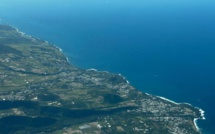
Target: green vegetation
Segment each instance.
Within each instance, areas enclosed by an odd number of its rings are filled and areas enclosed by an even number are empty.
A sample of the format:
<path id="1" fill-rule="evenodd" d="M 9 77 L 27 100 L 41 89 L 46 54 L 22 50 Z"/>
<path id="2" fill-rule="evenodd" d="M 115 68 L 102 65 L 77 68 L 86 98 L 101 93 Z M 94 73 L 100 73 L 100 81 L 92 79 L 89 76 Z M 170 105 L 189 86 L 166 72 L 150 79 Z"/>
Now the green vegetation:
<path id="1" fill-rule="evenodd" d="M 92 70 L 83 70 L 75 67 L 69 64 L 65 57 L 58 48 L 43 41 L 23 34 L 19 32 L 14 28 L 9 26 L 0 25 L 0 127 L 0 134 L 28 134 L 37 133 L 66 134 L 81 134 L 85 133 L 96 134 L 129 134 L 133 133 L 164 134 L 173 133 L 182 134 L 186 133 L 195 134 L 199 133 L 195 127 L 193 121 L 194 118 L 200 118 L 199 110 L 186 104 L 177 105 L 173 103 L 163 100 L 157 97 L 140 92 L 126 82 L 122 76 L 105 72 L 100 72 Z"/>

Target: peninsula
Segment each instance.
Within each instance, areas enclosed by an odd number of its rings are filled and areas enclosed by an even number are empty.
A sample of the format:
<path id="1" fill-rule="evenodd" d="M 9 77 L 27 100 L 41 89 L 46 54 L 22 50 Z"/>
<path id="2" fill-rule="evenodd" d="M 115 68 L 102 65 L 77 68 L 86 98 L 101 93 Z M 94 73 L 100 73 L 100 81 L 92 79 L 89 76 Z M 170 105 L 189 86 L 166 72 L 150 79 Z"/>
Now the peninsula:
<path id="1" fill-rule="evenodd" d="M 102 72 L 91 69 L 86 70 L 78 68 L 70 64 L 59 48 L 45 41 L 25 35 L 12 26 L 4 25 L 0 25 L 0 127 L 0 134 L 31 134 L 35 133 L 40 134 L 200 134 L 195 122 L 198 119 L 204 119 L 203 111 L 188 104 L 181 104 L 175 103 L 164 98 L 151 95 L 139 91 L 129 84 L 125 78 L 120 75 L 107 72 Z"/>

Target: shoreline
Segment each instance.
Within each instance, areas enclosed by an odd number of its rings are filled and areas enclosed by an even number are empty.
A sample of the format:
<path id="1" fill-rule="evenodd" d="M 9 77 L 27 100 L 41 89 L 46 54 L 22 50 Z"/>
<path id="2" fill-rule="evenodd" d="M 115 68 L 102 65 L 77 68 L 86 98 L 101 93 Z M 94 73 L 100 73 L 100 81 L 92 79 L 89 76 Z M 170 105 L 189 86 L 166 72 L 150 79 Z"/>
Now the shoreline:
<path id="1" fill-rule="evenodd" d="M 123 77 L 124 80 L 126 80 L 126 83 L 129 84 L 131 83 L 123 76 L 124 75 L 118 74 L 119 76 Z"/>
<path id="2" fill-rule="evenodd" d="M 166 101 L 170 102 L 177 105 L 184 104 L 190 105 L 191 106 L 199 110 L 200 114 L 200 118 L 194 118 L 193 122 L 195 127 L 196 128 L 199 133 L 201 130 L 198 126 L 198 125 L 197 121 L 201 119 L 202 120 L 206 120 L 205 115 L 205 111 L 202 109 L 198 107 L 196 107 L 188 103 L 178 103 L 174 101 L 161 96 L 153 95 L 154 96 Z M 32 38 L 34 38 L 36 37 L 33 37 L 29 35 L 26 34 L 26 33 L 19 31 L 19 29 L 10 25 L 7 26 L 11 26 L 13 28 L 19 33 L 24 36 Z M 41 41 L 43 41 L 49 45 L 53 45 L 55 47 L 63 54 L 63 50 L 59 47 L 55 45 L 48 42 L 48 41 L 43 40 Z M 109 73 L 111 72 L 105 71 L 99 71 L 96 69 L 93 68 L 89 69 L 84 69 L 87 71 L 91 71 L 102 72 Z M 130 84 L 128 80 L 123 76 L 120 74 L 117 75 L 121 76 L 125 81 L 126 79 L 126 83 L 129 84 Z M 71 62 L 70 62 L 68 57 L 66 57 L 65 53 L 64 56 L 65 56 L 68 63 L 71 64 Z M 146 94 L 147 95 L 151 96 L 151 94 L 143 92 L 144 91 L 140 91 Z M 37 38 L 36 39 L 42 40 L 41 39 Z"/>
<path id="3" fill-rule="evenodd" d="M 198 107 L 196 107 L 189 103 L 184 102 L 180 103 L 178 103 L 174 101 L 161 96 L 153 95 L 161 99 L 172 103 L 177 105 L 184 104 L 189 105 L 199 110 L 200 114 L 200 118 L 194 118 L 193 121 L 195 127 L 198 132 L 201 132 L 201 130 L 198 125 L 197 121 L 200 120 L 206 120 L 205 113 L 206 112 L 202 109 Z M 87 71 L 92 71 L 103 72 L 110 73 L 107 71 L 98 71 L 97 69 L 91 68 L 92 69 L 87 69 Z M 123 77 L 124 81 L 125 79 L 128 85 L 129 83 L 129 82 L 125 77 L 120 74 L 117 74 L 122 77 Z M 151 96 L 151 94 L 143 92 L 144 93 L 149 96 Z"/>
<path id="4" fill-rule="evenodd" d="M 110 73 L 112 72 L 104 71 L 98 71 L 98 70 L 94 68 L 89 68 L 91 69 L 85 69 L 88 71 L 92 71 L 101 72 Z M 126 82 L 127 84 L 131 84 L 130 83 L 124 76 L 119 73 L 118 75 L 123 78 Z"/>
<path id="5" fill-rule="evenodd" d="M 206 112 L 202 109 L 198 107 L 196 107 L 189 103 L 184 102 L 180 103 L 178 103 L 174 101 L 161 96 L 153 95 L 161 99 L 172 103 L 178 105 L 182 104 L 186 104 L 191 106 L 199 110 L 200 114 L 200 118 L 194 118 L 193 122 L 195 127 L 198 132 L 201 132 L 201 130 L 198 126 L 198 125 L 197 121 L 200 120 L 206 120 L 205 113 Z M 109 73 L 111 72 L 105 71 L 98 71 L 98 70 L 94 68 L 89 68 L 91 69 L 86 69 L 86 71 L 90 71 L 101 72 Z M 129 84 L 130 84 L 128 80 L 122 75 L 120 73 L 117 75 L 121 76 L 125 81 L 126 79 L 126 83 Z M 151 94 L 143 92 L 144 93 L 147 95 L 151 96 Z M 61 50 L 60 48 L 56 46 L 58 48 Z M 69 58 L 67 57 L 66 57 L 67 59 Z"/>
<path id="6" fill-rule="evenodd" d="M 155 96 L 161 99 L 172 103 L 178 105 L 182 104 L 186 104 L 191 106 L 199 110 L 200 114 L 200 118 L 194 118 L 193 122 L 195 127 L 199 133 L 200 131 L 201 133 L 201 130 L 198 125 L 197 121 L 200 120 L 206 120 L 205 115 L 205 111 L 202 109 L 198 107 L 196 107 L 194 106 L 189 103 L 185 103 L 181 102 L 183 103 L 178 103 L 176 102 L 161 96 Z M 147 93 L 145 93 L 148 95 L 151 95 Z"/>
<path id="7" fill-rule="evenodd" d="M 41 38 L 35 38 L 37 39 L 45 42 L 46 44 L 51 45 L 52 45 L 56 48 L 63 54 L 65 55 L 67 62 L 71 64 L 68 57 L 66 57 L 66 56 L 63 52 L 63 50 L 59 47 L 58 46 L 48 42 L 48 41 L 40 39 Z M 26 36 L 30 38 L 34 38 L 36 37 L 32 37 L 32 36 L 20 31 L 19 29 L 11 25 L 7 25 L 13 28 L 19 33 L 24 36 Z"/>
<path id="8" fill-rule="evenodd" d="M 197 123 L 198 119 L 199 118 L 194 118 L 194 122 L 193 120 L 195 126 L 198 132 L 199 131 L 200 133 L 200 128 L 199 128 Z"/>

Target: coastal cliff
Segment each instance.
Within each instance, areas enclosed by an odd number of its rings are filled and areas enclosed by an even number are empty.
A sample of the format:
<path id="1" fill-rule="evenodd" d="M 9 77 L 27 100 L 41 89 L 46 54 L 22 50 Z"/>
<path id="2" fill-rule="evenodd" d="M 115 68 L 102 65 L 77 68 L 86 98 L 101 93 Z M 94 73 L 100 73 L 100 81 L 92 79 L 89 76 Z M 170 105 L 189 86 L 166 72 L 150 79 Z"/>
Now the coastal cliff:
<path id="1" fill-rule="evenodd" d="M 196 119 L 204 119 L 203 111 L 188 104 L 183 104 L 175 103 L 164 98 L 155 96 L 141 92 L 136 89 L 121 75 L 98 71 L 91 69 L 86 70 L 78 68 L 70 64 L 59 48 L 47 42 L 27 35 L 8 25 L 0 25 L 0 127 L 0 134 L 39 133 L 62 134 L 89 133 L 108 134 L 125 133 L 168 134 L 198 134 L 200 133 L 195 123 Z"/>

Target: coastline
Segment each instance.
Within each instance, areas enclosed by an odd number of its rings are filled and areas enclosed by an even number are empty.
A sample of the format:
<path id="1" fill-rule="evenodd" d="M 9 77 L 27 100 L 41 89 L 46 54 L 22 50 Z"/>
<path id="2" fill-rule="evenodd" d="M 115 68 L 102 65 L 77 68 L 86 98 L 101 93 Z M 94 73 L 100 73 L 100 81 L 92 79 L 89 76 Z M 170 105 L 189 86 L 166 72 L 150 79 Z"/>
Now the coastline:
<path id="1" fill-rule="evenodd" d="M 120 74 L 117 74 L 122 77 L 124 77 L 122 78 L 127 81 L 125 82 L 128 84 L 130 84 L 130 83 L 125 77 Z"/>
<path id="2" fill-rule="evenodd" d="M 185 104 L 192 106 L 197 109 L 199 110 L 200 114 L 200 118 L 194 118 L 193 122 L 195 126 L 195 127 L 199 133 L 200 131 L 201 133 L 201 130 L 198 125 L 197 121 L 200 120 L 206 120 L 205 115 L 205 111 L 202 109 L 198 107 L 196 107 L 188 103 L 178 103 L 173 101 L 161 96 L 155 96 L 163 100 L 176 104 L 176 105 Z M 148 95 L 151 95 L 147 93 L 145 93 Z"/>
<path id="3" fill-rule="evenodd" d="M 196 107 L 189 103 L 184 102 L 180 103 L 178 103 L 172 100 L 168 99 L 164 97 L 155 95 L 157 97 L 161 99 L 172 103 L 177 105 L 184 104 L 189 105 L 199 110 L 200 114 L 200 118 L 194 118 L 193 121 L 195 127 L 198 132 L 201 132 L 201 130 L 198 125 L 197 121 L 200 120 L 206 120 L 205 113 L 206 112 L 202 109 L 198 107 Z M 90 69 L 86 69 L 90 71 L 104 72 L 109 73 L 108 71 L 99 71 L 96 69 L 92 68 Z M 125 79 L 128 85 L 129 83 L 129 82 L 125 77 L 120 74 L 117 74 L 122 77 L 123 77 L 124 81 Z M 143 92 L 147 95 L 150 96 L 151 96 L 151 94 Z"/>
<path id="4" fill-rule="evenodd" d="M 205 115 L 205 111 L 202 109 L 198 107 L 196 107 L 192 105 L 189 103 L 184 102 L 180 103 L 178 103 L 174 101 L 161 96 L 158 96 L 154 95 L 157 97 L 161 99 L 172 103 L 178 105 L 182 104 L 186 104 L 191 106 L 199 110 L 200 114 L 200 117 L 202 118 L 194 118 L 193 122 L 195 127 L 199 133 L 200 131 L 201 133 L 201 130 L 198 126 L 198 125 L 197 121 L 200 120 L 206 120 Z M 102 72 L 109 73 L 111 72 L 105 71 L 98 71 L 98 70 L 94 68 L 89 68 L 91 69 L 86 69 L 86 71 L 91 71 Z M 126 83 L 129 84 L 130 84 L 128 80 L 122 75 L 120 73 L 117 75 L 121 76 L 125 81 L 126 79 Z M 63 50 L 57 46 L 55 44 L 54 46 L 59 49 L 60 52 L 63 52 Z M 152 94 L 147 93 L 143 92 L 144 93 L 145 93 L 145 94 L 150 96 Z M 68 63 L 69 62 L 71 64 L 69 61 L 68 57 L 66 57 Z"/>
<path id="5" fill-rule="evenodd" d="M 89 68 L 91 69 L 86 69 L 87 71 L 91 71 L 102 72 L 109 73 L 111 72 L 105 71 L 98 71 L 98 70 L 94 68 Z M 131 84 L 130 83 L 124 76 L 119 73 L 118 75 L 123 78 L 126 82 L 127 84 Z"/>
<path id="6" fill-rule="evenodd" d="M 203 109 L 196 107 L 195 107 L 188 103 L 178 103 L 176 102 L 161 96 L 158 96 L 154 95 L 157 97 L 161 99 L 172 103 L 178 105 L 182 104 L 186 104 L 198 109 L 200 113 L 200 118 L 194 118 L 193 122 L 198 132 L 199 130 L 199 133 L 201 129 L 198 127 L 198 123 L 197 122 L 199 119 L 204 120 L 206 120 L 205 115 L 205 111 Z M 28 35 L 23 32 L 19 31 L 19 29 L 14 27 L 10 25 L 7 26 L 11 26 L 13 28 L 19 33 L 24 36 L 26 36 L 32 38 L 33 38 L 32 36 Z M 59 47 L 55 45 L 51 44 L 47 41 L 41 40 L 50 45 L 52 45 L 58 49 L 62 54 L 63 52 L 63 50 Z M 96 69 L 92 68 L 90 69 L 86 69 L 86 71 L 90 71 L 103 72 L 110 73 L 107 71 L 99 71 Z M 122 77 L 123 77 L 124 81 L 125 79 L 128 85 L 129 83 L 129 82 L 125 77 L 120 74 L 117 74 Z M 71 62 L 70 62 L 68 57 L 65 56 L 68 63 L 71 64 Z M 151 94 L 143 92 L 144 93 L 147 95 L 151 95 Z M 42 39 L 36 38 L 40 40 Z"/>
<path id="7" fill-rule="evenodd" d="M 19 33 L 24 36 L 26 36 L 30 38 L 34 38 L 36 37 L 32 37 L 32 36 L 20 31 L 19 29 L 11 25 L 7 25 L 13 28 Z M 45 42 L 46 44 L 51 45 L 52 45 L 56 48 L 63 54 L 63 50 L 59 47 L 58 46 L 48 42 L 48 41 L 40 39 L 41 38 L 35 38 L 37 39 Z M 71 62 L 70 62 L 68 57 L 67 58 L 65 55 L 67 62 L 71 64 Z"/>

